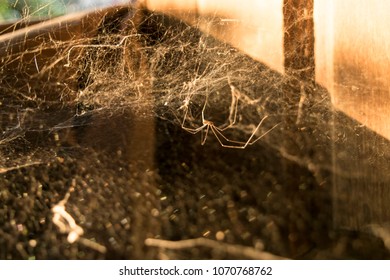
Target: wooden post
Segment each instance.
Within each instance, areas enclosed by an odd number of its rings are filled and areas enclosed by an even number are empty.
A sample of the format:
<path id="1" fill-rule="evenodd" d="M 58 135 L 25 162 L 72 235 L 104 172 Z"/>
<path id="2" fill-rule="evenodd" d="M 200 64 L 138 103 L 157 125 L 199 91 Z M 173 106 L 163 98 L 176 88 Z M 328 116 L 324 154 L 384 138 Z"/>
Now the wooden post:
<path id="1" fill-rule="evenodd" d="M 314 80 L 314 72 L 315 68 L 314 61 L 314 35 L 313 12 L 313 0 L 285 0 L 283 5 L 284 23 L 284 63 L 286 71 L 291 70 L 303 80 L 308 81 Z"/>

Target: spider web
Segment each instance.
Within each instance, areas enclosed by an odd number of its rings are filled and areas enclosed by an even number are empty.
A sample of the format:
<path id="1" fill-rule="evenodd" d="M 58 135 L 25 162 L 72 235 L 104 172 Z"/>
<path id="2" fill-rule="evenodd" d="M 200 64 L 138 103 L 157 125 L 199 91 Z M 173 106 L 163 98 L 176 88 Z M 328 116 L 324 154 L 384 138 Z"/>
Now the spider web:
<path id="1" fill-rule="evenodd" d="M 357 124 L 332 108 L 328 92 L 313 81 L 301 78 L 300 70 L 280 74 L 192 26 L 164 15 L 124 8 L 106 14 L 92 36 L 64 40 L 59 36 L 40 35 L 30 39 L 21 38 L 21 47 L 13 41 L 1 42 L 0 105 L 0 174 L 4 175 L 2 182 L 2 199 L 13 204 L 25 193 L 34 200 L 35 195 L 30 189 L 6 191 L 12 181 L 16 179 L 35 187 L 54 185 L 57 191 L 53 196 L 46 194 L 46 207 L 30 207 L 28 211 L 38 211 L 48 220 L 52 219 L 49 209 L 60 209 L 65 216 L 57 216 L 57 220 L 73 221 L 72 214 L 89 238 L 82 239 L 90 251 L 86 253 L 75 243 L 72 251 L 66 251 L 62 244 L 58 250 L 67 258 L 98 258 L 123 257 L 143 258 L 150 257 L 232 257 L 218 253 L 199 251 L 186 255 L 158 252 L 145 253 L 145 248 L 135 244 L 156 236 L 177 239 L 208 237 L 213 233 L 230 243 L 253 247 L 266 249 L 285 257 L 298 257 L 319 244 L 346 242 L 342 238 L 329 241 L 329 204 L 332 175 L 359 178 L 359 170 L 335 169 L 332 159 L 334 145 L 346 146 L 345 135 L 368 134 Z M 8 241 L 24 244 L 4 252 L 0 257 L 44 257 L 59 256 L 52 252 L 30 248 L 29 238 L 20 233 L 20 241 Z M 47 230 L 47 226 L 36 225 L 33 218 L 14 218 L 15 214 L 7 214 L 12 222 L 30 229 L 35 239 L 39 239 L 39 232 Z M 209 226 L 216 209 L 226 209 L 226 223 L 234 225 L 234 229 L 220 229 L 217 225 Z M 116 200 L 110 214 L 99 219 L 92 210 L 105 206 L 111 194 Z M 157 167 L 140 160 L 136 153 L 156 153 Z M 155 137 L 156 149 L 148 152 L 139 142 L 146 142 Z M 264 194 L 253 202 L 248 193 L 257 193 L 255 184 L 261 184 Z M 315 257 L 346 257 L 347 253 L 333 254 L 318 250 Z M 290 180 L 295 187 L 281 195 L 281 184 Z M 132 190 L 129 197 L 113 187 L 130 185 Z M 344 135 L 334 135 L 333 126 L 341 124 L 345 129 Z M 365 165 L 370 165 L 376 151 L 368 150 Z M 281 217 L 284 207 L 282 201 L 289 205 L 292 214 Z M 100 236 L 92 221 L 104 228 L 107 235 Z M 141 222 L 130 223 L 127 212 L 133 213 Z M 238 174 L 244 174 L 250 183 L 240 183 Z M 304 239 L 314 227 L 319 235 Z M 192 174 L 196 174 L 196 187 L 190 188 Z M 224 179 L 225 172 L 229 174 L 236 185 Z M 128 241 L 123 235 L 129 235 L 129 228 L 136 228 Z M 134 162 L 128 162 L 125 153 L 131 153 Z M 154 230 L 159 223 L 164 224 L 160 232 Z M 147 199 L 146 207 L 139 200 L 140 196 Z M 70 166 L 65 170 L 60 169 L 64 161 Z M 322 221 L 314 225 L 310 222 L 319 217 Z M 134 244 L 117 254 L 120 247 Z M 259 207 L 240 205 L 246 201 Z M 167 224 L 177 225 L 178 230 L 170 229 Z M 155 189 L 155 180 L 164 185 Z M 213 169 L 213 161 L 222 168 Z M 59 174 L 47 176 L 53 169 Z M 144 207 L 138 214 L 136 205 Z M 235 157 L 239 163 L 228 163 Z M 357 257 L 367 255 L 354 251 Z M 203 196 L 210 198 L 206 203 L 202 201 Z M 152 217 L 152 223 L 142 222 Z M 128 143 L 126 136 L 135 138 Z M 86 206 L 78 201 L 88 200 Z M 234 147 L 245 148 L 232 152 Z M 165 159 L 169 155 L 178 159 Z M 213 184 L 221 187 L 214 190 Z M 157 128 L 149 129 L 153 123 Z"/>
<path id="2" fill-rule="evenodd" d="M 127 18 L 120 14 L 116 19 L 107 18 L 101 24 L 95 38 L 64 41 L 54 38 L 33 38 L 41 44 L 33 43 L 33 47 L 20 50 L 9 47 L 7 55 L 3 59 L 3 72 L 2 85 L 5 110 L 3 118 L 10 120 L 4 121 L 2 144 L 10 141 L 20 133 L 38 130 L 57 130 L 73 126 L 72 119 L 85 114 L 108 110 L 120 111 L 129 107 L 136 111 L 148 104 L 153 104 L 154 109 L 146 113 L 195 129 L 202 126 L 204 120 L 212 122 L 215 127 L 220 127 L 232 122 L 232 100 L 236 94 L 237 99 L 236 120 L 226 132 L 231 140 L 245 143 L 263 118 L 267 117 L 256 135 L 260 135 L 280 123 L 292 122 L 299 125 L 302 120 L 302 106 L 316 106 L 321 114 L 328 104 L 324 91 L 314 101 L 306 96 L 318 88 L 310 81 L 299 81 L 294 73 L 282 76 L 245 56 L 235 49 L 199 32 L 196 28 L 160 15 L 146 15 Z M 52 117 L 50 123 L 44 123 L 45 115 L 64 107 L 69 107 L 69 112 L 62 121 Z M 17 77 L 7 75 L 7 69 L 17 69 Z M 55 56 L 49 57 L 51 52 L 55 52 Z M 286 91 L 297 92 L 292 94 Z"/>

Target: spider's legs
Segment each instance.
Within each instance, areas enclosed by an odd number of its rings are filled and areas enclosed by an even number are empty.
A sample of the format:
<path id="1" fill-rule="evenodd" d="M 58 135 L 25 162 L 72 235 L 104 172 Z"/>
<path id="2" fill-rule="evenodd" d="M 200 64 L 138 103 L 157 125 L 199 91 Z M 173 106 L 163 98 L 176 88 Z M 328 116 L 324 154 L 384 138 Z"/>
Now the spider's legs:
<path id="1" fill-rule="evenodd" d="M 265 116 L 259 123 L 252 133 L 251 135 L 246 142 L 230 140 L 221 132 L 224 130 L 217 128 L 219 127 L 212 126 L 210 125 L 213 133 L 221 145 L 222 147 L 240 149 L 245 149 L 248 145 L 252 145 L 253 144 L 262 138 L 270 132 L 279 125 L 279 123 L 275 125 L 257 138 L 253 139 L 257 133 L 257 132 L 265 120 L 269 116 Z"/>
<path id="2" fill-rule="evenodd" d="M 230 107 L 229 112 L 228 122 L 218 127 L 221 132 L 231 127 L 235 124 L 237 116 L 238 104 L 240 94 L 239 93 L 234 86 L 230 84 L 230 79 L 229 82 L 231 93 L 231 103 Z"/>
<path id="3" fill-rule="evenodd" d="M 204 130 L 200 131 L 202 132 L 201 137 L 202 141 L 201 139 L 201 145 L 204 145 L 207 139 L 208 133 L 211 126 L 212 131 L 213 130 L 213 126 L 209 124 L 205 124 L 206 128 L 204 133 Z"/>
<path id="4" fill-rule="evenodd" d="M 249 139 L 248 140 L 246 144 L 247 145 L 251 145 L 253 144 L 262 138 L 269 133 L 279 125 L 281 123 L 278 123 L 269 129 L 258 137 L 253 140 L 252 140 L 256 133 L 258 129 L 259 129 L 263 122 L 268 116 L 265 116 L 260 122 Z"/>

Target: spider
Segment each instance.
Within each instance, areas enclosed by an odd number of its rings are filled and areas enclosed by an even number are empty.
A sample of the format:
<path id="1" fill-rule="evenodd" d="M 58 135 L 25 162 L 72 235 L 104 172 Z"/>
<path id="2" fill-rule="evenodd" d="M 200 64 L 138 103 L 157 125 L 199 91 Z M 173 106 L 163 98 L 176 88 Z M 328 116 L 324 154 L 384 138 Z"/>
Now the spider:
<path id="1" fill-rule="evenodd" d="M 209 131 L 211 131 L 214 135 L 222 147 L 238 149 L 244 149 L 248 146 L 253 144 L 263 137 L 275 128 L 279 124 L 277 124 L 264 133 L 259 136 L 260 137 L 255 138 L 257 132 L 265 120 L 267 119 L 268 115 L 262 118 L 246 142 L 232 140 L 226 137 L 223 132 L 230 128 L 234 126 L 236 122 L 237 116 L 238 101 L 241 94 L 231 86 L 231 92 L 232 98 L 229 115 L 227 123 L 220 126 L 216 126 L 213 122 L 205 118 L 205 111 L 208 99 L 208 95 L 206 95 L 206 99 L 203 106 L 201 113 L 202 125 L 196 128 L 185 127 L 185 123 L 187 119 L 188 109 L 189 100 L 187 100 L 183 106 L 185 109 L 185 114 L 181 125 L 182 129 L 183 129 L 192 134 L 202 133 L 201 141 L 201 145 L 205 144 Z"/>

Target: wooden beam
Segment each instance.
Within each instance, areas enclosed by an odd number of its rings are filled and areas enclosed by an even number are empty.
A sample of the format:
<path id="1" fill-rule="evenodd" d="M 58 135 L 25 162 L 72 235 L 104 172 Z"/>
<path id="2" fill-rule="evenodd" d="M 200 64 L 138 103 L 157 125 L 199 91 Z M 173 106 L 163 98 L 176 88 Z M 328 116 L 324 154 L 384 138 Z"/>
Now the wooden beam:
<path id="1" fill-rule="evenodd" d="M 284 23 L 284 65 L 286 70 L 291 70 L 302 79 L 307 81 L 314 80 L 315 63 L 314 56 L 314 34 L 313 11 L 313 0 L 285 0 L 283 5 Z"/>

